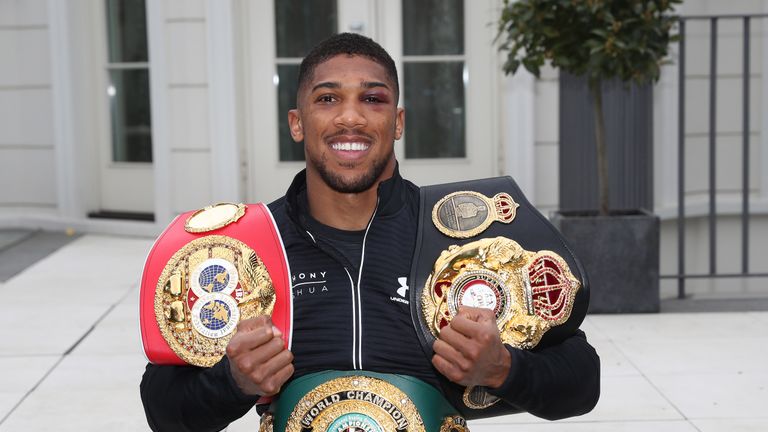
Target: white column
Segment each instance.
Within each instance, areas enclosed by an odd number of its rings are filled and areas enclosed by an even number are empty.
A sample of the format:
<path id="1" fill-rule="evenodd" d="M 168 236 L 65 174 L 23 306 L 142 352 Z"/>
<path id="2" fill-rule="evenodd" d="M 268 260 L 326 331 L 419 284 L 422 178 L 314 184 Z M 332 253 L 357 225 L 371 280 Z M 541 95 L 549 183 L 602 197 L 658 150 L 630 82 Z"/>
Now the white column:
<path id="1" fill-rule="evenodd" d="M 521 67 L 515 75 L 502 77 L 502 110 L 500 122 L 502 140 L 501 161 L 504 173 L 513 177 L 523 192 L 532 202 L 536 202 L 534 182 L 535 111 L 534 98 L 535 77 Z"/>
<path id="2" fill-rule="evenodd" d="M 74 121 L 74 102 L 72 93 L 71 58 L 72 49 L 69 28 L 69 20 L 68 7 L 65 2 L 57 0 L 48 0 L 47 4 L 49 19 L 49 34 L 51 62 L 51 87 L 53 103 L 54 145 L 56 172 L 57 203 L 60 217 L 69 219 L 83 217 L 82 199 L 77 182 L 77 174 L 75 144 L 73 125 Z"/>
<path id="3" fill-rule="evenodd" d="M 679 146 L 678 142 L 679 120 L 678 112 L 679 68 L 681 60 L 679 56 L 679 44 L 670 45 L 670 57 L 673 64 L 662 67 L 660 80 L 653 88 L 653 152 L 654 166 L 653 179 L 654 203 L 655 211 L 664 215 L 671 214 L 676 211 L 678 198 L 678 172 Z"/>
<path id="4" fill-rule="evenodd" d="M 152 132 L 153 162 L 155 197 L 154 209 L 155 215 L 155 222 L 158 227 L 165 227 L 171 220 L 173 216 L 171 209 L 171 164 L 170 145 L 168 135 L 168 95 L 167 76 L 165 18 L 163 0 L 148 0 L 146 4 L 150 71 L 150 85 Z"/>
<path id="5" fill-rule="evenodd" d="M 207 0 L 208 69 L 209 89 L 209 127 L 213 184 L 211 189 L 214 201 L 224 201 L 237 202 L 243 199 L 243 180 L 238 142 L 237 116 L 235 44 L 233 22 L 233 0 Z"/>
<path id="6" fill-rule="evenodd" d="M 760 19 L 752 19 L 751 26 L 754 34 L 758 27 L 758 23 L 762 22 L 762 61 L 760 74 L 762 91 L 760 124 L 758 128 L 760 139 L 761 158 L 759 166 L 759 176 L 760 180 L 758 196 L 761 200 L 768 200 L 768 32 L 765 31 L 767 19 L 764 18 Z M 763 13 L 768 13 L 768 2 L 763 2 Z M 749 60 L 754 63 L 754 56 Z M 756 128 L 756 125 L 750 125 L 751 128 Z"/>

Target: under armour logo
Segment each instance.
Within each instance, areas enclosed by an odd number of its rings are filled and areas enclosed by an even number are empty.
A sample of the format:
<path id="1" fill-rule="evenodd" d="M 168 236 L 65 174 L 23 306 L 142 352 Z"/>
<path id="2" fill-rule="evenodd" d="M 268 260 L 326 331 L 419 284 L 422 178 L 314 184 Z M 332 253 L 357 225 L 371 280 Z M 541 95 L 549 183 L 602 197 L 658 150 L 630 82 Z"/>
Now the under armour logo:
<path id="1" fill-rule="evenodd" d="M 397 289 L 397 294 L 404 298 L 405 298 L 407 290 L 409 289 L 409 287 L 406 283 L 408 278 L 404 277 L 400 277 L 399 276 L 398 281 L 401 287 Z"/>

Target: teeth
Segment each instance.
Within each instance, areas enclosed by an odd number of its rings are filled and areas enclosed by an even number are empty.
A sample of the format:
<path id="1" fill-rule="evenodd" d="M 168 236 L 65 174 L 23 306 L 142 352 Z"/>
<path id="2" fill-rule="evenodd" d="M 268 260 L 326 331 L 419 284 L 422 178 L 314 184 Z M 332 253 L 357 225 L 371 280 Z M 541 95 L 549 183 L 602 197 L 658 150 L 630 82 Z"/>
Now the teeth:
<path id="1" fill-rule="evenodd" d="M 367 149 L 369 145 L 365 143 L 353 142 L 344 142 L 340 143 L 334 143 L 332 146 L 333 149 L 339 151 L 363 151 Z"/>

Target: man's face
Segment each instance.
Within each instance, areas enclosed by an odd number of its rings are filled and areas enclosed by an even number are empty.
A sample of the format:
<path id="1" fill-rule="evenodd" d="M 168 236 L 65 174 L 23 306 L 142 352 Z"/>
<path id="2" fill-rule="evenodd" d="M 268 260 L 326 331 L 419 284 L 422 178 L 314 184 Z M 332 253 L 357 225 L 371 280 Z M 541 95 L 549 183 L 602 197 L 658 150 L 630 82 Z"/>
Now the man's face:
<path id="1" fill-rule="evenodd" d="M 304 141 L 308 178 L 319 177 L 333 190 L 343 193 L 359 193 L 369 189 L 392 174 L 395 165 L 394 150 L 394 140 L 399 139 L 402 133 L 404 122 L 403 108 L 397 108 L 394 83 L 388 78 L 384 67 L 373 61 L 361 56 L 338 55 L 318 65 L 309 81 L 299 90 L 298 109 L 289 111 L 289 121 L 293 139 L 297 142 Z"/>

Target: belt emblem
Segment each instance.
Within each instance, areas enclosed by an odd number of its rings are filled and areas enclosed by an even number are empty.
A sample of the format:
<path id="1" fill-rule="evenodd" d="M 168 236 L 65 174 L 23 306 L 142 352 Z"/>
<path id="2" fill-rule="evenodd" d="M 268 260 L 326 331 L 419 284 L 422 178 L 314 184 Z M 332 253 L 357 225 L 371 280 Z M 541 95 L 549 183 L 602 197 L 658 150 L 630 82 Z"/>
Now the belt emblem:
<path id="1" fill-rule="evenodd" d="M 495 221 L 510 223 L 515 218 L 518 205 L 508 193 L 499 193 L 490 198 L 480 193 L 472 191 L 458 191 L 445 196 L 434 205 L 432 212 L 432 219 L 435 226 L 445 235 L 455 238 L 470 238 L 483 232 Z"/>
<path id="2" fill-rule="evenodd" d="M 377 432 L 403 431 L 424 432 L 424 425 L 420 415 L 410 398 L 401 390 L 392 384 L 377 378 L 362 376 L 347 376 L 333 379 L 322 384 L 305 395 L 298 403 L 291 413 L 286 426 L 286 432 L 318 432 L 335 431 L 350 432 L 364 431 Z"/>
<path id="3" fill-rule="evenodd" d="M 226 346 L 240 320 L 271 313 L 276 300 L 274 287 L 266 268 L 254 250 L 238 240 L 227 236 L 211 235 L 193 240 L 174 254 L 165 266 L 156 286 L 154 308 L 161 334 L 172 350 L 183 360 L 192 365 L 209 367 L 214 365 L 224 354 Z"/>
<path id="4" fill-rule="evenodd" d="M 206 207 L 191 214 L 185 222 L 185 231 L 192 233 L 199 233 L 212 231 L 226 226 L 237 221 L 245 214 L 246 208 L 245 204 L 222 203 L 218 203 Z"/>
<path id="5" fill-rule="evenodd" d="M 524 349 L 534 348 L 547 330 L 566 321 L 570 315 L 574 299 L 581 283 L 574 277 L 565 261 L 558 254 L 546 250 L 535 252 L 524 250 L 516 241 L 503 237 L 478 240 L 461 246 L 452 246 L 440 255 L 422 293 L 422 301 L 424 317 L 428 326 L 435 337 L 439 336 L 440 329 L 448 325 L 460 306 L 483 307 L 494 311 L 503 342 Z"/>

